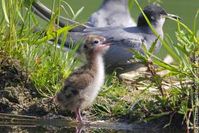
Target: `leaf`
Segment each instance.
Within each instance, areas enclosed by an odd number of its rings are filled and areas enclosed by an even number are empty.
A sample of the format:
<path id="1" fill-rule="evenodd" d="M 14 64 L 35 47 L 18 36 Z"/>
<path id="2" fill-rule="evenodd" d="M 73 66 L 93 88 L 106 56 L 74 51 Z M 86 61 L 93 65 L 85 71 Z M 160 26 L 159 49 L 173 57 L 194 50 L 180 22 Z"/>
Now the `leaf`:
<path id="1" fill-rule="evenodd" d="M 85 7 L 81 7 L 76 13 L 73 17 L 73 19 L 76 19 L 83 10 L 84 8 Z"/>
<path id="2" fill-rule="evenodd" d="M 21 14 L 20 10 L 18 10 L 16 11 L 19 17 L 22 21 L 24 24 L 24 20 Z"/>
<path id="3" fill-rule="evenodd" d="M 75 16 L 75 14 L 72 8 L 66 1 L 62 1 L 69 9 L 73 16 Z"/>
<path id="4" fill-rule="evenodd" d="M 108 109 L 105 105 L 95 104 L 95 106 L 94 104 L 95 108 L 101 112 L 103 112 L 110 113 L 110 109 L 109 111 Z"/>
<path id="5" fill-rule="evenodd" d="M 177 68 L 174 66 L 166 63 L 157 57 L 151 54 L 153 58 L 153 63 L 168 70 L 175 72 L 180 72 L 179 68 Z"/>
<path id="6" fill-rule="evenodd" d="M 149 50 L 147 51 L 150 53 L 154 53 L 155 47 L 158 41 L 160 36 L 157 37 L 157 38 L 152 44 Z"/>
<path id="7" fill-rule="evenodd" d="M 155 114 L 154 114 L 149 117 L 144 119 L 145 121 L 149 121 L 160 118 L 161 117 L 169 115 L 171 112 L 161 112 L 163 113 Z"/>
<path id="8" fill-rule="evenodd" d="M 9 24 L 9 19 L 6 8 L 5 0 L 2 0 L 2 6 L 5 19 L 8 24 Z"/>
<path id="9" fill-rule="evenodd" d="M 138 50 L 130 49 L 130 53 L 131 52 L 134 54 L 135 58 L 140 60 L 144 62 L 147 62 L 147 58 L 142 54 L 137 51 Z"/>

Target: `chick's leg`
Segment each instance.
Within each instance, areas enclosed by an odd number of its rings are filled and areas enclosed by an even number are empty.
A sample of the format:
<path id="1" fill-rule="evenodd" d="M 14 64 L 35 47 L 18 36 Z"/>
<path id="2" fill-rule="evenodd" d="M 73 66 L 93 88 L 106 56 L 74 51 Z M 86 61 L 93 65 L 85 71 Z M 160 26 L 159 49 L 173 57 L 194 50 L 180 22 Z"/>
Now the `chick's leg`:
<path id="1" fill-rule="evenodd" d="M 76 120 L 81 123 L 82 122 L 82 118 L 80 109 L 78 107 L 75 112 L 76 116 Z"/>

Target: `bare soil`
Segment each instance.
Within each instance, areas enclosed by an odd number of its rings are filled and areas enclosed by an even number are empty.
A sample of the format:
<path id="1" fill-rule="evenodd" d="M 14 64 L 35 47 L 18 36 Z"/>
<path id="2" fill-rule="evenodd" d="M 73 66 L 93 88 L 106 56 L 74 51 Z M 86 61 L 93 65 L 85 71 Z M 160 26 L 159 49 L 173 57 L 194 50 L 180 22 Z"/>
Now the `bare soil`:
<path id="1" fill-rule="evenodd" d="M 20 66 L 20 62 L 18 60 L 12 59 L 2 52 L 0 52 L 0 113 L 6 113 L 19 114 L 26 115 L 41 116 L 45 116 L 49 114 L 49 113 L 56 114 L 61 114 L 65 115 L 63 111 L 56 107 L 52 100 L 45 98 L 41 97 L 37 91 L 34 85 L 29 78 L 29 76 L 27 72 Z"/>

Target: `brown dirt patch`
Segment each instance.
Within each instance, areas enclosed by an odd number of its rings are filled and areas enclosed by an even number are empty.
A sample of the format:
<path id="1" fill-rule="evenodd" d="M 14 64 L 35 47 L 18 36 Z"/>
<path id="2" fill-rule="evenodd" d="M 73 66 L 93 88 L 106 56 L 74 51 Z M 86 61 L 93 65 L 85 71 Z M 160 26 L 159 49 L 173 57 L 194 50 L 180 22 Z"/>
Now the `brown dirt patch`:
<path id="1" fill-rule="evenodd" d="M 19 61 L 6 56 L 6 54 L 0 51 L 0 112 L 3 113 L 7 113 L 22 114 L 26 115 L 43 116 L 50 114 L 48 113 L 57 114 L 61 114 L 66 115 L 63 111 L 56 107 L 53 102 L 48 99 L 41 97 L 38 93 L 35 87 L 31 81 L 28 77 L 29 77 L 28 73 L 21 67 Z"/>

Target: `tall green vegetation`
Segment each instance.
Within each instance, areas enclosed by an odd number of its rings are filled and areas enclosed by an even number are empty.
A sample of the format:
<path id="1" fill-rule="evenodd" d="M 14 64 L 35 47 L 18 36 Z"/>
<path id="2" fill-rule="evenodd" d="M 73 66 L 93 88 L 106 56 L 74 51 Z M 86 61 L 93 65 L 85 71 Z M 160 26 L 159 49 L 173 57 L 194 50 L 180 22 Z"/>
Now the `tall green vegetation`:
<path id="1" fill-rule="evenodd" d="M 74 27 L 73 25 L 67 26 L 61 29 L 56 30 L 55 23 L 55 19 L 59 14 L 60 8 L 56 8 L 55 13 L 52 18 L 50 22 L 38 31 L 37 27 L 40 27 L 38 22 L 31 10 L 30 4 L 28 2 L 24 3 L 24 0 L 9 0 L 11 1 L 1 0 L 1 7 L 2 11 L 0 25 L 0 50 L 4 52 L 11 57 L 19 60 L 21 64 L 28 73 L 30 78 L 34 83 L 39 93 L 44 96 L 52 96 L 59 89 L 62 84 L 62 79 L 70 74 L 71 70 L 75 68 L 75 53 L 76 49 L 72 50 L 69 52 L 62 52 L 63 48 L 60 49 L 56 47 L 58 37 L 62 35 L 64 39 L 66 39 L 67 31 Z M 51 45 L 49 45 L 48 42 L 51 39 L 57 40 Z"/>

